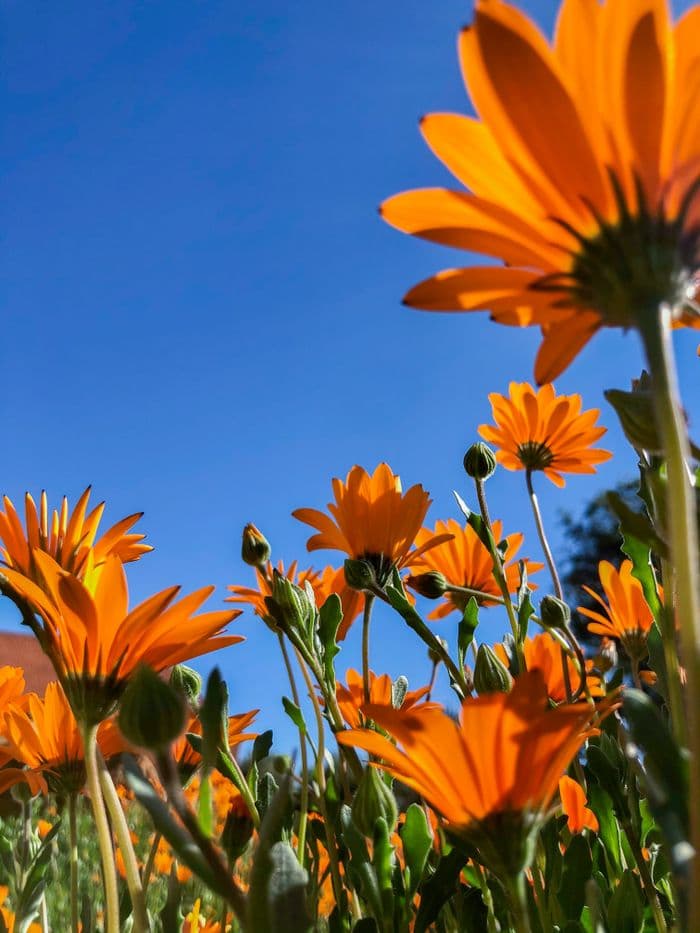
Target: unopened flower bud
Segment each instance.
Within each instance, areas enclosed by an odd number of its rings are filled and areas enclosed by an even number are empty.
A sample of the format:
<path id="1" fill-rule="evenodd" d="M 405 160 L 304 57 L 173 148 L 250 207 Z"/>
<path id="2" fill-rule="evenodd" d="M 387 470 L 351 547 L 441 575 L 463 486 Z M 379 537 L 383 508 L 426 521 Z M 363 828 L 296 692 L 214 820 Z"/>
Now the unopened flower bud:
<path id="1" fill-rule="evenodd" d="M 270 544 L 265 537 L 257 528 L 254 524 L 248 522 L 243 531 L 241 553 L 243 561 L 247 564 L 254 567 L 263 567 L 270 558 L 271 550 Z"/>
<path id="2" fill-rule="evenodd" d="M 202 678 L 198 672 L 191 668 L 182 664 L 178 664 L 173 667 L 169 679 L 170 684 L 179 694 L 183 696 L 190 706 L 195 707 L 202 691 Z"/>
<path id="3" fill-rule="evenodd" d="M 617 646 L 615 640 L 604 636 L 601 640 L 598 654 L 596 658 L 596 665 L 602 673 L 606 673 L 610 670 L 618 666 L 619 660 Z"/>
<path id="4" fill-rule="evenodd" d="M 398 814 L 396 802 L 392 791 L 375 768 L 367 767 L 362 776 L 351 807 L 353 820 L 358 829 L 366 836 L 372 837 L 376 821 L 382 816 L 385 820 L 390 833 L 394 827 Z"/>
<path id="5" fill-rule="evenodd" d="M 391 698 L 392 706 L 396 709 L 400 709 L 405 699 L 408 689 L 408 680 L 404 675 L 400 675 L 392 684 L 391 693 Z"/>
<path id="6" fill-rule="evenodd" d="M 540 618 L 544 627 L 549 628 L 566 630 L 569 626 L 571 619 L 571 613 L 569 607 L 566 603 L 551 595 L 547 595 L 540 601 Z"/>
<path id="7" fill-rule="evenodd" d="M 377 580 L 374 568 L 370 562 L 365 560 L 346 559 L 344 563 L 344 572 L 347 585 L 353 589 L 360 591 L 371 590 L 377 585 Z"/>
<path id="8" fill-rule="evenodd" d="M 495 471 L 497 463 L 495 454 L 492 449 L 482 442 L 477 442 L 470 447 L 464 456 L 463 463 L 465 471 L 471 477 L 478 480 L 487 480 Z"/>
<path id="9" fill-rule="evenodd" d="M 272 599 L 276 608 L 275 615 L 277 619 L 290 628 L 299 629 L 306 633 L 310 619 L 315 613 L 315 607 L 310 600 L 307 591 L 292 583 L 287 577 L 275 570 L 273 574 L 272 591 Z"/>
<path id="10" fill-rule="evenodd" d="M 239 794 L 232 802 L 226 818 L 220 839 L 220 844 L 232 864 L 244 853 L 253 834 L 254 824 L 243 798 Z"/>
<path id="11" fill-rule="evenodd" d="M 429 599 L 437 599 L 442 597 L 446 593 L 449 584 L 443 574 L 437 571 L 429 571 L 424 573 L 409 576 L 406 581 L 407 585 L 417 592 L 420 595 Z"/>
<path id="12" fill-rule="evenodd" d="M 157 752 L 163 751 L 180 736 L 185 727 L 186 714 L 182 696 L 149 667 L 142 664 L 136 671 L 125 689 L 121 702 L 118 720 L 121 732 L 131 744 Z"/>
<path id="13" fill-rule="evenodd" d="M 474 687 L 479 695 L 491 692 L 509 692 L 512 686 L 512 677 L 503 663 L 488 645 L 481 644 L 478 649 L 474 673 Z"/>

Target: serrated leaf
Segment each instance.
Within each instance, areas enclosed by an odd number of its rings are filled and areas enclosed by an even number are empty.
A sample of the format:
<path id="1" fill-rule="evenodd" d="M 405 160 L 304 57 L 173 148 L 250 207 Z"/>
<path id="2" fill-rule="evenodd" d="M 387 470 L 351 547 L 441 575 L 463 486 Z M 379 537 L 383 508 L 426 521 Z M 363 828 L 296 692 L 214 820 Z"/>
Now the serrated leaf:
<path id="1" fill-rule="evenodd" d="M 334 659 L 340 651 L 337 641 L 337 633 L 343 618 L 342 604 L 338 594 L 331 594 L 320 608 L 318 634 L 321 643 L 325 680 L 332 693 L 335 689 L 335 680 Z"/>
<path id="2" fill-rule="evenodd" d="M 606 497 L 611 510 L 618 519 L 623 537 L 633 537 L 645 546 L 650 548 L 662 558 L 667 558 L 669 554 L 668 545 L 659 537 L 647 514 L 635 512 L 617 492 L 609 491 Z"/>

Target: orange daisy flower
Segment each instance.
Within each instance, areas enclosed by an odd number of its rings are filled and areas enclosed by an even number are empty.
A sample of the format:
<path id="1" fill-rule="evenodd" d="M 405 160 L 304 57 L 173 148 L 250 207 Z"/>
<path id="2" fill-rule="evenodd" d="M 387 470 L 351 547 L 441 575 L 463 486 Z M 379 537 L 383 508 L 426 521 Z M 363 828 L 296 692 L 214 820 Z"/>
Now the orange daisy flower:
<path id="1" fill-rule="evenodd" d="M 633 575 L 633 563 L 629 560 L 624 560 L 618 572 L 609 561 L 600 561 L 599 566 L 599 577 L 607 602 L 587 586 L 582 587 L 602 608 L 605 614 L 582 607 L 577 607 L 580 613 L 593 620 L 588 625 L 588 630 L 593 633 L 619 639 L 630 657 L 638 659 L 646 655 L 646 640 L 654 620 L 653 613 L 646 600 L 641 583 Z"/>
<path id="2" fill-rule="evenodd" d="M 509 387 L 509 397 L 494 393 L 488 395 L 496 425 L 481 425 L 478 430 L 482 437 L 497 447 L 496 456 L 498 461 L 509 470 L 541 470 L 556 485 L 562 488 L 565 484 L 562 473 L 595 473 L 594 466 L 612 458 L 611 452 L 591 447 L 608 430 L 595 424 L 600 413 L 598 409 L 581 412 L 582 401 L 579 395 L 557 396 L 551 383 L 536 390 L 528 384 L 512 382 Z"/>
<path id="3" fill-rule="evenodd" d="M 586 738 L 595 732 L 591 723 L 597 712 L 588 704 L 563 705 L 551 709 L 541 673 L 533 670 L 517 679 L 510 693 L 493 692 L 463 701 L 458 724 L 442 710 L 420 706 L 407 710 L 369 704 L 364 712 L 388 733 L 389 738 L 364 728 L 337 734 L 338 742 L 359 747 L 376 758 L 369 765 L 384 769 L 421 795 L 447 822 L 451 831 L 478 841 L 480 854 L 497 870 L 504 858 L 511 867 L 516 851 L 524 849 L 513 844 L 514 836 L 526 835 L 538 824 L 558 787 L 558 781 Z M 608 700 L 597 711 L 608 712 L 613 704 Z"/>
<path id="4" fill-rule="evenodd" d="M 115 554 L 109 557 L 98 567 L 87 570 L 83 581 L 66 572 L 46 553 L 36 549 L 33 556 L 44 582 L 45 592 L 23 574 L 8 569 L 3 572 L 9 583 L 33 608 L 43 620 L 43 634 L 50 657 L 77 716 L 98 723 L 110 714 L 131 673 L 141 662 L 159 672 L 173 665 L 242 641 L 242 636 L 223 635 L 223 627 L 241 613 L 237 610 L 195 613 L 213 591 L 213 587 L 202 588 L 176 601 L 180 588 L 176 586 L 155 594 L 129 612 L 127 584 L 122 562 Z"/>
<path id="5" fill-rule="evenodd" d="M 307 543 L 308 550 L 328 549 L 344 551 L 350 558 L 368 561 L 374 567 L 380 586 L 386 580 L 393 567 L 401 567 L 424 552 L 440 543 L 440 539 L 425 541 L 420 548 L 410 551 L 424 520 L 431 501 L 428 494 L 421 485 L 413 485 L 404 495 L 400 479 L 387 464 L 381 463 L 371 475 L 359 466 L 352 467 L 345 481 L 336 478 L 332 481 L 335 502 L 327 504 L 332 518 L 319 510 L 308 508 L 297 509 L 291 514 L 301 521 L 317 529 L 318 533 L 312 536 Z"/>
<path id="6" fill-rule="evenodd" d="M 346 686 L 340 683 L 336 683 L 336 695 L 339 708 L 345 722 L 352 728 L 359 728 L 363 723 L 362 708 L 364 704 L 363 680 L 362 674 L 353 669 L 348 669 L 346 673 Z M 369 675 L 369 686 L 370 704 L 393 707 L 392 694 L 392 681 L 388 674 L 377 676 L 370 670 Z M 430 687 L 426 686 L 417 690 L 407 692 L 404 698 L 400 708 L 406 710 L 415 707 L 430 691 Z M 439 704 L 433 703 L 421 704 L 439 708 Z"/>
<path id="7" fill-rule="evenodd" d="M 542 633 L 530 638 L 526 638 L 523 645 L 526 667 L 528 671 L 538 670 L 543 677 L 547 691 L 550 700 L 558 704 L 567 701 L 562 665 L 560 645 L 548 633 Z M 601 679 L 592 673 L 594 665 L 592 660 L 587 660 L 586 665 L 588 689 L 592 696 L 603 696 L 605 692 Z M 567 659 L 570 682 L 575 689 L 579 682 L 579 672 L 571 659 Z M 504 646 L 500 643 L 495 646 L 495 653 L 505 665 L 509 666 L 510 659 Z"/>
<path id="8" fill-rule="evenodd" d="M 567 816 L 567 823 L 569 831 L 573 834 L 582 832 L 584 828 L 597 832 L 599 828 L 598 820 L 593 811 L 586 807 L 587 800 L 585 792 L 580 784 L 565 774 L 559 781 L 559 792 L 561 800 L 563 813 Z"/>
<path id="9" fill-rule="evenodd" d="M 462 524 L 454 519 L 436 522 L 434 531 L 423 527 L 415 537 L 417 548 L 410 560 L 411 569 L 424 571 L 431 570 L 441 573 L 451 585 L 475 590 L 501 598 L 501 592 L 493 574 L 493 561 L 487 549 L 471 526 Z M 520 532 L 506 536 L 505 571 L 509 591 L 515 593 L 519 585 L 519 573 L 516 556 L 525 538 Z M 443 602 L 428 615 L 429 619 L 442 619 L 454 611 L 463 612 L 471 596 L 458 593 L 446 593 Z M 502 537 L 502 522 L 497 520 L 492 523 L 495 540 L 500 541 Z M 529 575 L 542 569 L 543 564 L 525 560 Z M 425 551 L 422 547 L 424 543 L 436 540 L 443 542 Z M 493 601 L 484 596 L 477 601 L 484 606 L 495 605 Z M 412 586 L 412 576 L 406 579 L 408 586 Z"/>
<path id="10" fill-rule="evenodd" d="M 312 586 L 317 606 L 321 607 L 332 593 L 337 594 L 341 601 L 343 618 L 337 634 L 338 641 L 344 639 L 350 627 L 362 610 L 364 599 L 363 594 L 349 587 L 346 582 L 343 568 L 335 568 L 328 566 L 319 572 L 311 568 L 297 572 L 297 564 L 295 560 L 286 571 L 283 562 L 279 561 L 276 566 L 277 572 L 302 589 L 306 581 Z M 264 569 L 256 568 L 257 589 L 243 586 L 231 585 L 227 587 L 234 595 L 224 601 L 233 603 L 248 604 L 253 608 L 254 612 L 269 624 L 275 627 L 274 619 L 269 614 L 265 600 L 272 596 L 273 565 L 269 560 Z"/>
<path id="11" fill-rule="evenodd" d="M 564 370 L 601 326 L 638 327 L 641 313 L 656 313 L 662 302 L 670 306 L 676 325 L 697 324 L 696 312 L 687 305 L 694 294 L 699 251 L 697 182 L 700 171 L 698 20 L 695 7 L 673 25 L 666 2 L 563 0 L 551 45 L 526 15 L 501 0 L 477 0 L 473 24 L 459 35 L 459 52 L 463 76 L 478 118 L 436 112 L 424 118 L 420 128 L 430 148 L 469 192 L 437 188 L 408 191 L 382 204 L 384 220 L 400 230 L 448 246 L 495 257 L 504 264 L 446 270 L 411 289 L 403 301 L 410 306 L 433 311 L 489 310 L 493 320 L 515 326 L 540 325 L 545 336 L 534 367 L 538 383 L 549 382 Z"/>
<path id="12" fill-rule="evenodd" d="M 83 575 L 90 559 L 92 566 L 99 566 L 112 554 L 125 563 L 136 560 L 153 548 L 143 543 L 145 535 L 129 532 L 143 513 L 136 513 L 119 521 L 96 540 L 97 531 L 106 505 L 103 501 L 88 513 L 88 503 L 91 491 L 89 486 L 81 496 L 72 512 L 69 512 L 68 500 L 64 496 L 60 510 L 52 510 L 50 518 L 46 493 L 41 493 L 39 510 L 29 492 L 25 498 L 26 533 L 11 501 L 6 495 L 3 499 L 5 511 L 0 511 L 0 539 L 3 544 L 0 553 L 7 566 L 41 583 L 33 556 L 35 549 L 47 553 L 65 570 L 79 577 Z"/>
<path id="13" fill-rule="evenodd" d="M 43 699 L 33 693 L 26 695 L 23 702 L 6 710 L 0 720 L 0 733 L 10 758 L 28 769 L 40 782 L 46 778 L 50 792 L 61 795 L 75 793 L 81 790 L 85 782 L 84 750 L 81 732 L 65 693 L 59 683 L 53 682 L 47 685 Z M 126 746 L 114 722 L 110 720 L 101 724 L 98 734 L 98 744 L 103 755 L 107 759 L 121 753 Z M 0 785 L 5 789 L 13 782 L 10 768 L 0 772 Z"/>

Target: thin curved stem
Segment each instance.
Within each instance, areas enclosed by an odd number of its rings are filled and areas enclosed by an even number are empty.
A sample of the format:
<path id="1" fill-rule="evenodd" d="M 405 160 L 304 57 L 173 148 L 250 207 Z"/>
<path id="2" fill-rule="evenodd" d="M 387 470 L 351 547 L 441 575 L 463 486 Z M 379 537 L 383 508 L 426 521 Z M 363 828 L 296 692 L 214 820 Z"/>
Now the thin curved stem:
<path id="1" fill-rule="evenodd" d="M 160 833 L 156 831 L 154 835 L 150 850 L 142 874 L 142 885 L 145 897 L 152 874 L 159 845 L 162 837 Z"/>
<path id="2" fill-rule="evenodd" d="M 689 901 L 688 929 L 700 929 L 700 813 L 700 567 L 695 490 L 689 472 L 690 449 L 680 399 L 671 335 L 671 311 L 665 304 L 658 308 L 644 309 L 647 313 L 640 315 L 640 330 L 650 368 L 657 424 L 663 443 L 667 468 L 667 502 L 670 524 L 671 549 L 676 581 L 676 617 L 680 624 L 682 660 L 687 676 L 687 692 L 686 713 L 688 721 L 687 737 L 690 754 L 689 802 L 691 818 L 691 843 L 696 854 L 692 861 L 691 876 L 688 883 Z"/>
<path id="3" fill-rule="evenodd" d="M 372 593 L 365 593 L 362 632 L 362 664 L 363 686 L 363 694 L 364 702 L 368 703 L 370 700 L 370 644 L 369 639 L 372 608 L 374 603 L 375 597 Z"/>
<path id="4" fill-rule="evenodd" d="M 105 896 L 105 933 L 119 933 L 120 923 L 116 867 L 111 834 L 101 790 L 97 760 L 97 725 L 83 727 L 83 736 L 87 786 L 91 801 L 101 858 Z"/>
<path id="5" fill-rule="evenodd" d="M 150 926 L 141 879 L 128 825 L 115 787 L 99 747 L 95 749 L 101 789 L 115 832 L 124 863 L 127 885 L 133 908 L 133 933 L 148 933 Z"/>
<path id="6" fill-rule="evenodd" d="M 300 811 L 297 835 L 298 843 L 297 856 L 301 866 L 305 865 L 306 832 L 308 817 L 309 786 L 308 757 L 305 730 L 300 727 L 298 731 L 299 733 L 301 764 Z M 297 707 L 301 709 L 300 698 L 293 670 L 284 639 L 284 635 L 279 631 L 278 637 L 290 685 L 293 701 Z M 296 655 L 299 663 L 303 663 L 297 651 Z"/>

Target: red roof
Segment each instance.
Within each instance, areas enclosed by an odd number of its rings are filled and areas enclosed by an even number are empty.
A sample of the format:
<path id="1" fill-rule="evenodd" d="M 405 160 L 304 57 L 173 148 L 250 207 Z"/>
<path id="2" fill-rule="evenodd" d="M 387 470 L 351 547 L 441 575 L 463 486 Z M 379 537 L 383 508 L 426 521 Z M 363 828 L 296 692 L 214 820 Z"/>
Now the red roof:
<path id="1" fill-rule="evenodd" d="M 23 668 L 27 691 L 33 691 L 42 695 L 48 682 L 57 680 L 55 672 L 50 660 L 42 650 L 36 638 L 30 634 L 7 632 L 0 632 L 0 665 L 8 665 Z"/>

